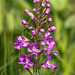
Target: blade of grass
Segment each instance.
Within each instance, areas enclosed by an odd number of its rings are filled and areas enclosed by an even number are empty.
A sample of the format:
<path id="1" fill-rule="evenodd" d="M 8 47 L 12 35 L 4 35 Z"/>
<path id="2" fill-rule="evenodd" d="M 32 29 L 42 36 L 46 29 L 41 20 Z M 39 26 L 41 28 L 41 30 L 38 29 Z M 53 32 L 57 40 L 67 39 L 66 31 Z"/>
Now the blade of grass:
<path id="1" fill-rule="evenodd" d="M 7 35 L 6 30 L 6 23 L 7 25 L 6 20 L 6 9 L 5 0 L 3 0 L 3 5 L 4 17 L 3 15 L 4 21 L 4 66 L 6 66 L 7 58 L 7 48 L 6 35 Z M 7 75 L 7 68 L 5 68 L 6 72 L 5 70 L 4 75 Z"/>
<path id="2" fill-rule="evenodd" d="M 2 33 L 3 29 L 3 15 L 2 17 L 3 13 L 3 3 L 2 2 L 4 1 L 0 0 L 0 35 Z"/>
<path id="3" fill-rule="evenodd" d="M 11 59 L 11 58 L 10 56 L 10 60 L 7 64 L 6 62 L 1 68 L 0 66 L 0 71 L 3 70 L 1 74 L 2 75 L 3 75 L 6 70 L 7 65 L 8 66 L 15 61 L 18 57 L 17 54 L 15 57 Z"/>
<path id="4" fill-rule="evenodd" d="M 69 71 L 70 69 L 72 73 L 74 73 L 73 69 L 62 59 L 59 55 L 57 57 L 65 66 L 69 68 Z"/>

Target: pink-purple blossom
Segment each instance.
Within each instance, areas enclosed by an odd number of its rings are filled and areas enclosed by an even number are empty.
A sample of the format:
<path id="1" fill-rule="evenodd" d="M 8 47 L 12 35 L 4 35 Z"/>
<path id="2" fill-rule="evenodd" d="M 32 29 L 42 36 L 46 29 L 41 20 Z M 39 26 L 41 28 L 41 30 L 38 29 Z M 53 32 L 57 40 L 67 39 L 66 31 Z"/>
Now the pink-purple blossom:
<path id="1" fill-rule="evenodd" d="M 17 36 L 16 40 L 17 40 L 14 44 L 14 46 L 15 44 L 14 49 L 16 49 L 20 50 L 20 48 L 28 47 L 28 42 L 24 41 L 23 37 L 21 36 Z"/>
<path id="2" fill-rule="evenodd" d="M 50 60 L 52 56 L 53 55 L 49 56 L 48 56 L 46 60 L 46 62 L 42 62 L 41 64 L 43 64 L 41 66 L 45 68 L 46 67 L 50 68 L 51 66 L 53 71 L 53 69 L 57 69 L 59 67 L 52 65 L 54 64 L 50 64 Z"/>
<path id="3" fill-rule="evenodd" d="M 33 67 L 34 63 L 30 61 L 32 60 L 31 59 L 30 55 L 28 55 L 25 53 L 21 55 L 19 55 L 19 60 L 21 61 L 17 63 L 19 64 L 23 64 L 23 66 L 24 64 L 23 69 L 25 68 L 29 68 L 27 67 L 29 66 Z"/>

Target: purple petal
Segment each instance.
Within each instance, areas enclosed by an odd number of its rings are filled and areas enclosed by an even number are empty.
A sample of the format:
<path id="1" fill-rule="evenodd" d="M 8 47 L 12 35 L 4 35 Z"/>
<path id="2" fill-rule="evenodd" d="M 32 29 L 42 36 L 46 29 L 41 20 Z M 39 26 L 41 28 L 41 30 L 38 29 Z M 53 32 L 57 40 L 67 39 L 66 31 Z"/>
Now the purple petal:
<path id="1" fill-rule="evenodd" d="M 37 50 L 39 49 L 36 49 L 36 52 L 41 52 L 41 49 Z"/>
<path id="2" fill-rule="evenodd" d="M 44 37 L 48 37 L 52 35 L 52 33 L 48 32 L 46 32 L 44 36 Z"/>
<path id="3" fill-rule="evenodd" d="M 23 42 L 23 37 L 21 36 L 17 36 L 16 40 L 17 38 L 17 41 L 22 42 Z"/>
<path id="4" fill-rule="evenodd" d="M 30 61 L 31 60 L 31 56 L 29 55 L 27 55 L 27 57 Z"/>
<path id="5" fill-rule="evenodd" d="M 25 42 L 21 43 L 21 48 L 27 47 L 29 45 Z"/>
<path id="6" fill-rule="evenodd" d="M 37 48 L 38 48 L 38 44 L 34 44 L 34 47 Z"/>
<path id="7" fill-rule="evenodd" d="M 52 65 L 54 64 L 50 64 L 50 65 L 52 68 L 53 69 L 51 70 L 56 69 L 59 67 Z"/>
<path id="8" fill-rule="evenodd" d="M 50 68 L 50 64 L 46 64 L 47 67 Z"/>
<path id="9" fill-rule="evenodd" d="M 27 68 L 29 67 L 27 66 L 29 65 L 25 64 L 22 69 Z"/>
<path id="10" fill-rule="evenodd" d="M 50 50 L 47 50 L 45 54 L 45 56 L 48 56 L 50 54 Z"/>
<path id="11" fill-rule="evenodd" d="M 20 50 L 20 45 L 16 46 L 15 46 L 12 48 Z"/>
<path id="12" fill-rule="evenodd" d="M 31 55 L 37 55 L 34 51 Z"/>
<path id="13" fill-rule="evenodd" d="M 18 62 L 18 64 L 25 64 L 25 62 Z"/>
<path id="14" fill-rule="evenodd" d="M 19 55 L 19 60 L 22 61 L 24 60 L 22 59 L 24 59 L 22 55 Z"/>
<path id="15" fill-rule="evenodd" d="M 26 50 L 29 52 L 34 52 L 29 48 Z"/>
<path id="16" fill-rule="evenodd" d="M 49 62 L 52 56 L 53 55 L 49 56 L 48 56 L 46 60 L 46 63 Z"/>
<path id="17" fill-rule="evenodd" d="M 15 45 L 19 45 L 19 42 L 17 41 L 13 44 Z"/>
<path id="18" fill-rule="evenodd" d="M 45 62 L 43 65 L 40 65 L 45 68 L 46 66 Z"/>
<path id="19" fill-rule="evenodd" d="M 58 55 L 58 51 L 50 51 L 52 52 L 57 56 Z"/>
<path id="20" fill-rule="evenodd" d="M 53 42 L 49 43 L 48 48 L 48 49 L 52 50 L 50 49 L 54 48 L 55 45 L 55 41 L 51 41 Z"/>
<path id="21" fill-rule="evenodd" d="M 34 48 L 38 48 L 38 44 L 30 44 L 29 47 L 31 48 L 36 47 Z"/>
<path id="22" fill-rule="evenodd" d="M 29 44 L 29 47 L 32 48 L 33 48 L 33 44 Z"/>
<path id="23" fill-rule="evenodd" d="M 43 41 L 42 40 L 41 45 L 46 45 L 46 43 L 47 42 Z"/>
<path id="24" fill-rule="evenodd" d="M 34 63 L 30 61 L 28 64 L 29 66 L 33 67 Z"/>

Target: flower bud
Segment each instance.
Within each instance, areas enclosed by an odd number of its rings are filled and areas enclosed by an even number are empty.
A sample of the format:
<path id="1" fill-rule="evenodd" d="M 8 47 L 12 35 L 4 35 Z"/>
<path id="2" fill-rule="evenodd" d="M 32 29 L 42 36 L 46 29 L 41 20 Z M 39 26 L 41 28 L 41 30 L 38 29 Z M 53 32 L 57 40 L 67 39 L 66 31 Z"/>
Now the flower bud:
<path id="1" fill-rule="evenodd" d="M 35 35 L 36 33 L 35 29 L 34 31 L 33 29 L 31 32 L 32 35 Z"/>
<path id="2" fill-rule="evenodd" d="M 34 0 L 33 3 L 36 4 L 37 2 L 38 1 Z"/>
<path id="3" fill-rule="evenodd" d="M 47 4 L 46 7 L 49 8 L 50 8 L 50 4 Z"/>
<path id="4" fill-rule="evenodd" d="M 49 0 L 44 0 L 47 2 L 49 2 Z"/>
<path id="5" fill-rule="evenodd" d="M 40 0 L 35 0 L 38 2 L 40 2 Z"/>
<path id="6" fill-rule="evenodd" d="M 50 29 L 50 31 L 55 31 L 56 27 L 54 26 L 53 25 Z"/>
<path id="7" fill-rule="evenodd" d="M 27 15 L 29 13 L 28 9 L 25 9 L 24 11 Z"/>
<path id="8" fill-rule="evenodd" d="M 45 4 L 41 4 L 41 7 L 45 7 Z"/>
<path id="9" fill-rule="evenodd" d="M 35 8 L 34 7 L 33 12 L 36 12 L 38 10 Z"/>
<path id="10" fill-rule="evenodd" d="M 44 33 L 45 30 L 44 29 L 40 29 L 40 32 L 43 33 Z"/>
<path id="11" fill-rule="evenodd" d="M 32 14 L 31 19 L 34 20 L 35 18 L 34 14 L 33 16 Z"/>
<path id="12" fill-rule="evenodd" d="M 50 11 L 50 9 L 48 7 L 45 12 L 46 15 L 48 15 Z"/>
<path id="13" fill-rule="evenodd" d="M 52 22 L 52 18 L 48 18 L 47 22 Z"/>
<path id="14" fill-rule="evenodd" d="M 22 20 L 22 24 L 25 25 L 29 24 L 24 20 Z"/>

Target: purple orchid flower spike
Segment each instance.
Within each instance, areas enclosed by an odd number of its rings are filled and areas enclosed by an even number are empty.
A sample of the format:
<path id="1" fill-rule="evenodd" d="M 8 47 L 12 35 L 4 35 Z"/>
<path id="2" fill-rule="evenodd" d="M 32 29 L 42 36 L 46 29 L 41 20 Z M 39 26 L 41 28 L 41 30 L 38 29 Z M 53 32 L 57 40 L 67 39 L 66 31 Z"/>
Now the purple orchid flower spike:
<path id="1" fill-rule="evenodd" d="M 33 67 L 34 63 L 30 61 L 31 59 L 30 55 L 26 55 L 25 53 L 21 55 L 19 55 L 19 60 L 21 61 L 17 63 L 20 64 L 24 64 L 23 68 L 21 69 L 28 68 L 28 66 L 29 66 Z"/>
<path id="2" fill-rule="evenodd" d="M 23 69 L 26 68 L 29 72 L 31 75 L 37 75 L 37 71 L 38 67 L 37 65 L 39 64 L 43 67 L 45 68 L 46 67 L 50 68 L 51 66 L 53 71 L 53 69 L 56 69 L 59 67 L 52 65 L 54 64 L 51 64 L 49 63 L 52 56 L 51 54 L 49 57 L 49 55 L 51 52 L 55 54 L 54 55 L 58 56 L 56 55 L 58 55 L 58 51 L 54 51 L 51 49 L 53 49 L 55 45 L 55 41 L 53 41 L 54 37 L 50 36 L 53 34 L 51 32 L 55 31 L 56 27 L 54 26 L 53 26 L 49 28 L 41 29 L 43 28 L 42 26 L 46 23 L 50 23 L 52 22 L 52 18 L 50 16 L 47 20 L 45 19 L 48 14 L 49 14 L 50 10 L 50 4 L 46 2 L 49 2 L 49 0 L 33 0 L 33 2 L 35 6 L 33 9 L 34 14 L 28 11 L 30 10 L 26 9 L 23 11 L 30 16 L 31 20 L 32 20 L 36 23 L 33 23 L 36 25 L 30 24 L 32 23 L 25 21 L 27 20 L 22 20 L 22 24 L 25 26 L 26 26 L 30 29 L 31 33 L 30 34 L 32 35 L 31 40 L 29 38 L 25 39 L 27 38 L 24 39 L 24 35 L 22 36 L 17 36 L 16 40 L 18 40 L 13 44 L 15 45 L 14 48 L 15 49 L 21 50 L 19 49 L 23 48 L 27 48 L 27 51 L 32 54 L 28 55 L 25 53 L 21 55 L 19 55 L 19 60 L 21 61 L 17 63 L 19 64 L 23 64 L 23 66 L 24 64 Z M 40 60 L 42 59 L 38 56 L 42 56 L 40 55 L 44 52 L 45 52 L 45 56 L 47 56 L 47 57 L 46 61 L 41 63 L 42 64 L 38 63 L 37 62 L 38 58 Z M 48 47 L 44 49 L 40 49 L 39 45 L 45 45 Z M 33 73 L 29 70 L 29 66 L 33 67 Z"/>

